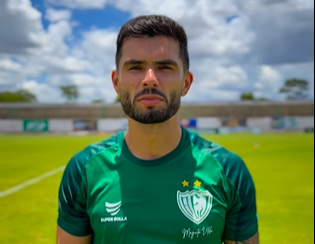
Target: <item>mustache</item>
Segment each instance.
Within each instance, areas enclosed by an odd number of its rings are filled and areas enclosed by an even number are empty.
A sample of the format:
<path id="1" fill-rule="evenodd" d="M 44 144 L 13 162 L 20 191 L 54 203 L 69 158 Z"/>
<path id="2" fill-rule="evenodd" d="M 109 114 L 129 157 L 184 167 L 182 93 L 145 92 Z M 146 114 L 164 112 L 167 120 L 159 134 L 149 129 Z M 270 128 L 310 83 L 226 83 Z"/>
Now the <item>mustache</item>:
<path id="1" fill-rule="evenodd" d="M 144 95 L 157 95 L 163 98 L 167 101 L 167 99 L 166 95 L 161 92 L 158 90 L 154 88 L 152 89 L 145 89 L 136 94 L 135 99 L 135 101 L 140 97 Z"/>

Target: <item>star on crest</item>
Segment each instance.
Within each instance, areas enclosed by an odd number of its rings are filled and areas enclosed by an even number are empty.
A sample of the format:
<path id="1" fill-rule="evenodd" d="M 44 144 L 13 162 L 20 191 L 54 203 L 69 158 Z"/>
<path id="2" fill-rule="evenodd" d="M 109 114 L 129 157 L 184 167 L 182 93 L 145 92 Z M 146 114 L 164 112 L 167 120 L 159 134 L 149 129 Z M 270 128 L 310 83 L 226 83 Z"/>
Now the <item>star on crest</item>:
<path id="1" fill-rule="evenodd" d="M 185 179 L 182 183 L 183 187 L 189 187 L 189 181 L 188 183 Z"/>
<path id="2" fill-rule="evenodd" d="M 197 188 L 201 188 L 202 184 L 203 183 L 198 180 L 196 180 L 194 184 L 195 187 Z"/>

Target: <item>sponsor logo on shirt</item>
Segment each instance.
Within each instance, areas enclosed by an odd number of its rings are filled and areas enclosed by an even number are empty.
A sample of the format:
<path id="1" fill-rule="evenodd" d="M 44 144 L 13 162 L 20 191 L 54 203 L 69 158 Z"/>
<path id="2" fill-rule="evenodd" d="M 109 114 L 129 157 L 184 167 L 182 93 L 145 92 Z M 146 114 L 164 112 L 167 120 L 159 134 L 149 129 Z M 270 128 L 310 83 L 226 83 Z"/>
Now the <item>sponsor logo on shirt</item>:
<path id="1" fill-rule="evenodd" d="M 101 218 L 101 222 L 105 223 L 116 222 L 126 222 L 128 220 L 126 216 L 125 217 L 119 216 L 117 216 L 121 211 L 122 202 L 121 201 L 117 203 L 109 203 L 107 202 L 105 203 L 106 211 L 112 216 L 110 217 Z"/>

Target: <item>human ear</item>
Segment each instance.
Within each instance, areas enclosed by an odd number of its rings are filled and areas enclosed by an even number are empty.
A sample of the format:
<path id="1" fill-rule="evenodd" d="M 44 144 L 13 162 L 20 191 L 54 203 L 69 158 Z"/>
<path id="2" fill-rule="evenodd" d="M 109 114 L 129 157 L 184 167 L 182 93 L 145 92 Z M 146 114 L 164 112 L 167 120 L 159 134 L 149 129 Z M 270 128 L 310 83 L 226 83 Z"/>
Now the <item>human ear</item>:
<path id="1" fill-rule="evenodd" d="M 112 72 L 112 76 L 111 74 L 112 82 L 113 86 L 117 94 L 120 95 L 119 82 L 118 74 L 116 70 L 115 70 L 113 71 Z"/>
<path id="2" fill-rule="evenodd" d="M 193 74 L 191 72 L 187 72 L 184 82 L 182 92 L 182 97 L 186 96 L 190 89 L 193 82 L 194 78 Z"/>

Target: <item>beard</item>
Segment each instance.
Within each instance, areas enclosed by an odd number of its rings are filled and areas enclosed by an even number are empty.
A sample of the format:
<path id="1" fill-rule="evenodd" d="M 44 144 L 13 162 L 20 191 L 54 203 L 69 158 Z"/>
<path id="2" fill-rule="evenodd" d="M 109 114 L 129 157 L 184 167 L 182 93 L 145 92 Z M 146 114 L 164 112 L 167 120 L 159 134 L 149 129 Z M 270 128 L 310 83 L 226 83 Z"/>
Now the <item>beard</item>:
<path id="1" fill-rule="evenodd" d="M 132 102 L 131 96 L 129 91 L 122 91 L 120 95 L 121 97 L 121 105 L 124 112 L 127 116 L 141 124 L 157 124 L 165 122 L 171 118 L 179 111 L 181 102 L 181 91 L 172 91 L 168 100 L 164 94 L 159 91 L 155 89 L 145 89 L 139 93 L 135 97 Z M 136 102 L 139 97 L 147 94 L 160 96 L 164 98 L 166 104 L 164 107 L 156 108 L 152 107 L 148 107 L 144 109 L 136 106 Z"/>

